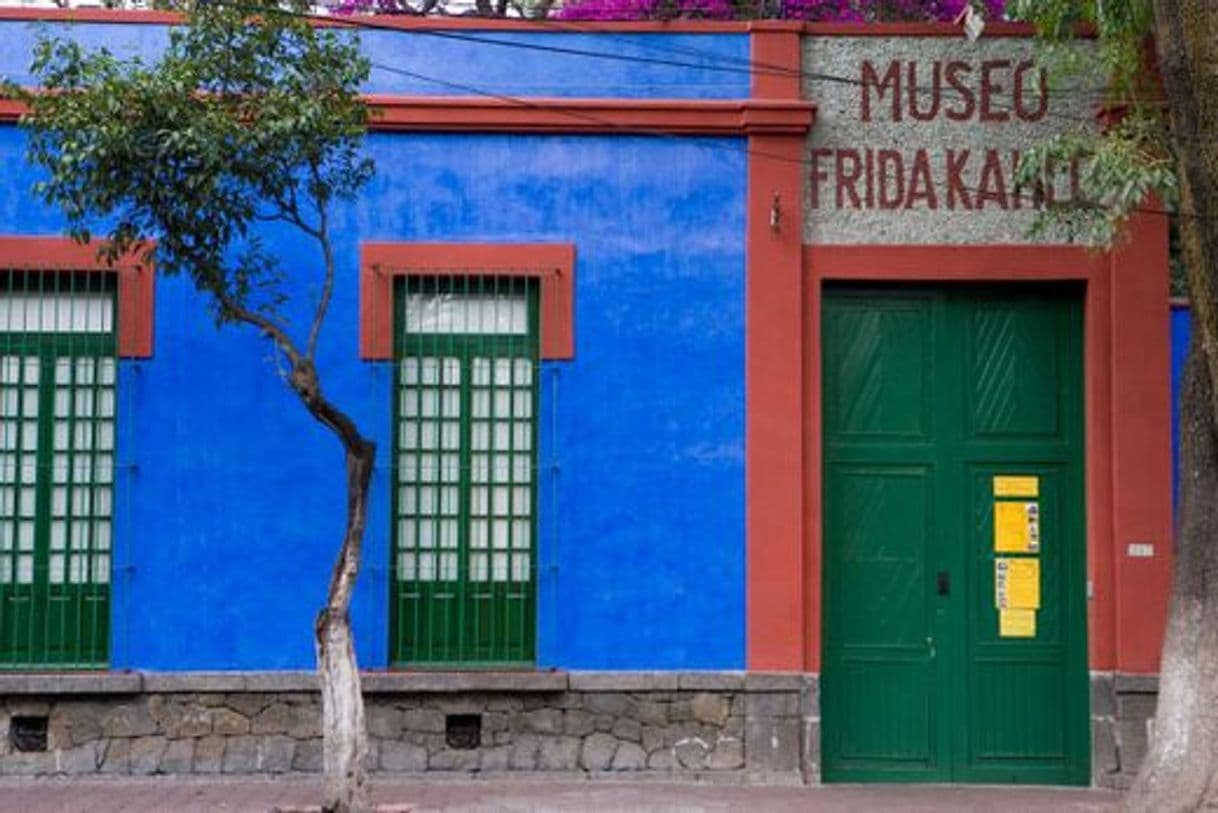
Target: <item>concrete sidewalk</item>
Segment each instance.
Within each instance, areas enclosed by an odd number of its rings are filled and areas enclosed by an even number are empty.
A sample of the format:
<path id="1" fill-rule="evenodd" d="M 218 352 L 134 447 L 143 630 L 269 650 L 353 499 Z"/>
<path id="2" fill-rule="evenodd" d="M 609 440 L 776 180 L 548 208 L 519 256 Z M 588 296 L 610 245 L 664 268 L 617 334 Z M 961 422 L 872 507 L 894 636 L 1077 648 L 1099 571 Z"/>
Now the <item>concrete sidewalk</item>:
<path id="1" fill-rule="evenodd" d="M 373 790 L 378 801 L 416 811 L 466 811 L 511 813 L 609 811 L 636 813 L 716 813 L 734 811 L 821 811 L 832 813 L 875 811 L 1031 813 L 1098 813 L 1116 810 L 1120 795 L 1113 792 L 1080 789 L 967 786 L 837 786 L 809 788 L 704 784 L 653 781 L 577 780 L 502 775 L 475 779 L 449 779 L 398 777 L 376 779 Z M 317 804 L 320 783 L 313 777 L 187 777 L 139 778 L 0 778 L 0 811 L 18 813 L 78 813 L 140 812 L 200 813 L 207 811 L 264 813 L 275 808 L 300 809 Z"/>

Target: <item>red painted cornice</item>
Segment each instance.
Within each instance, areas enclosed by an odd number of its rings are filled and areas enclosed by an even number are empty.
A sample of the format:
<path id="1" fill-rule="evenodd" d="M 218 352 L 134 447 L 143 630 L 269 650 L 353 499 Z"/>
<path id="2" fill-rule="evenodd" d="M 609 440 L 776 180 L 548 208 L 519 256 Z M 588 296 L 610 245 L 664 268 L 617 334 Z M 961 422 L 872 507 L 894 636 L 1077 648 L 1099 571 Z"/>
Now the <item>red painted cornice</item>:
<path id="1" fill-rule="evenodd" d="M 813 124 L 815 108 L 811 103 L 796 101 L 738 100 L 674 100 L 541 98 L 516 101 L 471 97 L 400 97 L 368 95 L 371 110 L 370 129 L 384 131 L 444 131 L 580 133 L 622 132 L 715 135 L 735 135 L 751 133 L 806 133 Z"/>
<path id="2" fill-rule="evenodd" d="M 181 15 L 172 12 L 144 10 L 127 10 L 92 8 L 72 9 L 11 7 L 0 9 L 0 21 L 67 22 L 94 22 L 124 24 L 153 24 L 166 25 L 180 21 Z"/>
<path id="3" fill-rule="evenodd" d="M 801 134 L 809 130 L 814 121 L 815 105 L 797 100 L 682 100 L 539 98 L 517 101 L 471 97 L 411 96 L 372 95 L 365 97 L 370 107 L 369 129 L 375 131 L 566 133 L 649 133 L 685 135 Z M 0 99 L 0 123 L 14 124 L 27 109 L 21 102 Z"/>

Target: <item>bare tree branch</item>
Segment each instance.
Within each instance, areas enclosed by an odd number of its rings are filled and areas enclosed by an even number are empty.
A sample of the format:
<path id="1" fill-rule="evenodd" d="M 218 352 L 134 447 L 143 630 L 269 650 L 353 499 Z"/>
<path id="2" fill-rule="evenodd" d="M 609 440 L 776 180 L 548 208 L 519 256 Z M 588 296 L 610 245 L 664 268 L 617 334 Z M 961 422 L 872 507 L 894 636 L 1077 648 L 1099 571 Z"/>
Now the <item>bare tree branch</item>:
<path id="1" fill-rule="evenodd" d="M 322 290 L 317 304 L 306 344 L 305 355 L 312 362 L 315 357 L 315 350 L 329 305 L 332 298 L 335 276 L 335 265 L 333 251 L 329 235 L 328 222 L 328 204 L 320 198 L 316 201 L 320 226 L 314 234 L 320 245 L 323 256 L 324 276 Z M 314 184 L 321 184 L 319 166 L 315 163 L 310 163 L 310 171 Z"/>

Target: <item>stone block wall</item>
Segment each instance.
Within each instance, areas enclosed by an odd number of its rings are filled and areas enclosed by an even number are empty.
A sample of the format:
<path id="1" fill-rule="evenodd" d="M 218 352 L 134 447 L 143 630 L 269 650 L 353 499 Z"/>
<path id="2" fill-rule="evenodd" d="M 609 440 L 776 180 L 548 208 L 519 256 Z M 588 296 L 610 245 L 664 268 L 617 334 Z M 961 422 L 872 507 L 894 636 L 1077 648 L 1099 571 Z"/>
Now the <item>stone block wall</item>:
<path id="1" fill-rule="evenodd" d="M 1129 788 L 1146 754 L 1157 701 L 1158 677 L 1095 672 L 1091 676 L 1092 743 L 1092 779 L 1094 786 L 1122 790 Z"/>
<path id="2" fill-rule="evenodd" d="M 632 772 L 796 783 L 817 780 L 818 698 L 815 675 L 722 673 L 553 673 L 425 674 L 384 673 L 364 677 L 372 770 L 386 772 L 453 772 L 550 771 L 593 775 Z M 319 771 L 321 766 L 320 711 L 313 675 L 222 675 L 0 676 L 0 774 L 89 774 L 278 773 Z M 45 747 L 20 751 L 13 727 L 41 726 L 45 720 Z M 452 729 L 473 719 L 480 743 L 466 748 Z"/>
<path id="3" fill-rule="evenodd" d="M 817 675 L 742 673 L 367 673 L 364 678 L 370 741 L 369 768 L 381 772 L 487 772 L 534 771 L 606 776 L 624 772 L 748 781 L 815 784 L 820 781 L 819 689 Z M 303 673 L 181 675 L 83 674 L 0 675 L 0 775 L 92 774 L 283 773 L 321 770 L 320 712 L 314 676 Z M 1095 672 L 1091 677 L 1092 769 L 1094 786 L 1124 790 L 1130 785 L 1145 754 L 1157 698 L 1156 678 Z M 480 743 L 474 748 L 452 747 L 449 719 L 458 715 L 475 718 Z M 14 743 L 13 724 L 45 723 L 44 748 L 22 752 Z"/>

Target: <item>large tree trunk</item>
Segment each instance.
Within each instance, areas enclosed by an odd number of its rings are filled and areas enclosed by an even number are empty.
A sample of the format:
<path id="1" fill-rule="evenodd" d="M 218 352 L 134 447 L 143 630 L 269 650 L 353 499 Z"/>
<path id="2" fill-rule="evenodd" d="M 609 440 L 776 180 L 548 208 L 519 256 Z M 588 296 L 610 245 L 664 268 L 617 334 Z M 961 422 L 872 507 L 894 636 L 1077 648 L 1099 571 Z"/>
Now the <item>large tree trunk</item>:
<path id="1" fill-rule="evenodd" d="M 1125 804 L 1132 811 L 1190 811 L 1208 803 L 1218 803 L 1218 630 L 1218 430 L 1218 254 L 1218 120 L 1218 4 L 1211 0 L 1154 0 L 1155 30 L 1162 79 L 1167 97 L 1181 189 L 1181 244 L 1192 304 L 1193 338 L 1181 407 L 1181 486 L 1174 581 L 1160 675 L 1160 694 L 1148 754 Z"/>
<path id="2" fill-rule="evenodd" d="M 324 773 L 323 810 L 329 813 L 351 813 L 370 809 L 370 797 L 364 761 L 368 751 L 361 686 L 354 650 L 349 618 L 326 609 L 319 614 L 317 629 L 317 654 L 323 713 Z"/>
<path id="3" fill-rule="evenodd" d="M 347 450 L 348 510 L 347 525 L 342 547 L 332 575 L 326 606 L 319 613 L 316 624 L 316 646 L 323 714 L 324 784 L 323 810 L 333 813 L 345 813 L 368 810 L 371 806 L 365 761 L 368 751 L 363 699 L 349 616 L 350 599 L 357 578 L 367 509 L 367 498 L 374 456 L 374 445 L 365 441 Z"/>
<path id="4" fill-rule="evenodd" d="M 353 420 L 323 396 L 315 366 L 309 358 L 295 356 L 289 383 L 311 415 L 337 435 L 346 454 L 347 516 L 343 542 L 333 568 L 325 605 L 319 613 L 314 627 L 323 718 L 323 759 L 324 781 L 323 810 L 329 813 L 359 813 L 372 809 L 365 760 L 368 750 L 363 700 L 349 614 L 350 603 L 359 572 L 370 482 L 375 458 L 375 444 L 363 437 Z"/>
<path id="5" fill-rule="evenodd" d="M 1218 662 L 1218 501 L 1218 428 L 1212 407 L 1213 388 L 1197 331 L 1192 342 L 1181 405 L 1181 504 L 1173 590 L 1160 674 L 1160 689 L 1150 748 L 1135 783 L 1125 800 L 1127 810 L 1160 813 L 1197 810 L 1205 801 L 1218 800 Z"/>

